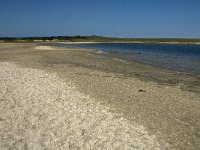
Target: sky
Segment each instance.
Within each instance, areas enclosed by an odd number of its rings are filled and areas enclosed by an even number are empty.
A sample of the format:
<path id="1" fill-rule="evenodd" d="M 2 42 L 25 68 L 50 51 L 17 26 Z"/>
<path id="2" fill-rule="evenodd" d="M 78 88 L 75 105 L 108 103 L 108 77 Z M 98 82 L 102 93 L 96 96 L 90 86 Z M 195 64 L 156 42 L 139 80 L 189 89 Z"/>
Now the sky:
<path id="1" fill-rule="evenodd" d="M 157 37 L 192 38 L 200 38 L 200 0 L 0 0 L 0 37 L 18 37 L 37 36 L 80 35 L 96 35 L 114 37 L 148 37 L 153 38 Z"/>

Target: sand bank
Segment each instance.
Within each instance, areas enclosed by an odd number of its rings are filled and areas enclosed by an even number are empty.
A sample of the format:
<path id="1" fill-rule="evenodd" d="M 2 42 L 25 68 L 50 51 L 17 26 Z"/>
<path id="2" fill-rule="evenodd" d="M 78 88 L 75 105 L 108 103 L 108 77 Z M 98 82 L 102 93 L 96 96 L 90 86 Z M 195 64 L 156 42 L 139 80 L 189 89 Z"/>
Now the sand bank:
<path id="1" fill-rule="evenodd" d="M 160 146 L 156 140 L 155 136 L 148 134 L 144 127 L 132 122 L 132 123 L 121 117 L 116 116 L 90 98 L 89 96 L 81 94 L 76 89 L 71 82 L 67 84 L 63 82 L 54 74 L 47 74 L 46 72 L 36 69 L 22 68 L 10 63 L 0 63 L 0 97 L 1 101 L 0 110 L 0 148 L 3 149 L 118 149 L 160 149 L 165 146 Z"/>

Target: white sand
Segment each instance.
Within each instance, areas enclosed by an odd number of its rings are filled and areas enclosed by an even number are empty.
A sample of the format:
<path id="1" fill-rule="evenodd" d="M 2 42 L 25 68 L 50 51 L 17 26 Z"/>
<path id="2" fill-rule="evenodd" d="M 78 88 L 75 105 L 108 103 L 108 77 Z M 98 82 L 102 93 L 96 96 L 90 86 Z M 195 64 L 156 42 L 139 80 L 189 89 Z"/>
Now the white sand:
<path id="1" fill-rule="evenodd" d="M 113 114 L 99 104 L 95 102 L 88 96 L 82 94 L 76 90 L 72 83 L 67 84 L 63 82 L 54 74 L 49 74 L 43 71 L 37 69 L 23 68 L 10 63 L 1 62 L 0 65 L 0 141 L 0 149 L 33 149 L 37 150 L 44 149 L 104 149 L 110 149 L 148 149 L 152 150 L 157 149 L 164 149 L 165 145 L 159 145 L 155 137 L 149 135 L 142 126 L 135 124 Z"/>
<path id="2" fill-rule="evenodd" d="M 58 51 L 60 50 L 63 51 L 63 49 L 63 48 L 56 47 L 52 46 L 34 46 L 35 51 L 36 50 L 40 50 L 41 52 L 41 50 L 48 51 L 56 51 L 54 50 Z M 79 50 L 84 51 L 89 51 L 87 49 L 73 48 L 73 51 Z M 64 50 L 69 51 L 69 49 L 64 49 Z"/>
<path id="3" fill-rule="evenodd" d="M 50 46 L 37 46 L 33 49 L 42 50 L 58 50 Z"/>

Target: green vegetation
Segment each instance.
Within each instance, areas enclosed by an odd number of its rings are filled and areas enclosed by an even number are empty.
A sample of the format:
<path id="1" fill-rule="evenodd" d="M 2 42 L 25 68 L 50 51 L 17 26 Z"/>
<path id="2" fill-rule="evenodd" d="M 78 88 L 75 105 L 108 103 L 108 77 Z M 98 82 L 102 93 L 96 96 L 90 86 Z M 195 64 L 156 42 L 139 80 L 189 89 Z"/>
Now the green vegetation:
<path id="1" fill-rule="evenodd" d="M 137 42 L 154 43 L 162 42 L 166 43 L 170 42 L 185 43 L 200 43 L 200 38 L 195 39 L 193 38 L 122 38 L 110 37 L 94 36 L 96 35 L 90 36 L 82 36 L 76 35 L 78 36 L 60 36 L 42 37 L 24 37 L 20 38 L 10 37 L 0 37 L 0 41 L 7 42 L 25 42 L 42 41 L 61 41 L 78 42 Z"/>

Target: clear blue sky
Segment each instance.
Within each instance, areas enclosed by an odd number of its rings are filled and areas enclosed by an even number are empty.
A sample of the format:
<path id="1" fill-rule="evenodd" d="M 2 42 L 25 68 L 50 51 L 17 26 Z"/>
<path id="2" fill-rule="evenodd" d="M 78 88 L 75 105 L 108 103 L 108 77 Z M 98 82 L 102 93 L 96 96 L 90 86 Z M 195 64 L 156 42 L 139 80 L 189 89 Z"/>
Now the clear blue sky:
<path id="1" fill-rule="evenodd" d="M 122 37 L 189 37 L 200 38 L 200 0 L 0 0 L 0 37 L 11 36 L 19 37 L 26 36 L 41 36 L 64 35 L 96 35 Z"/>

